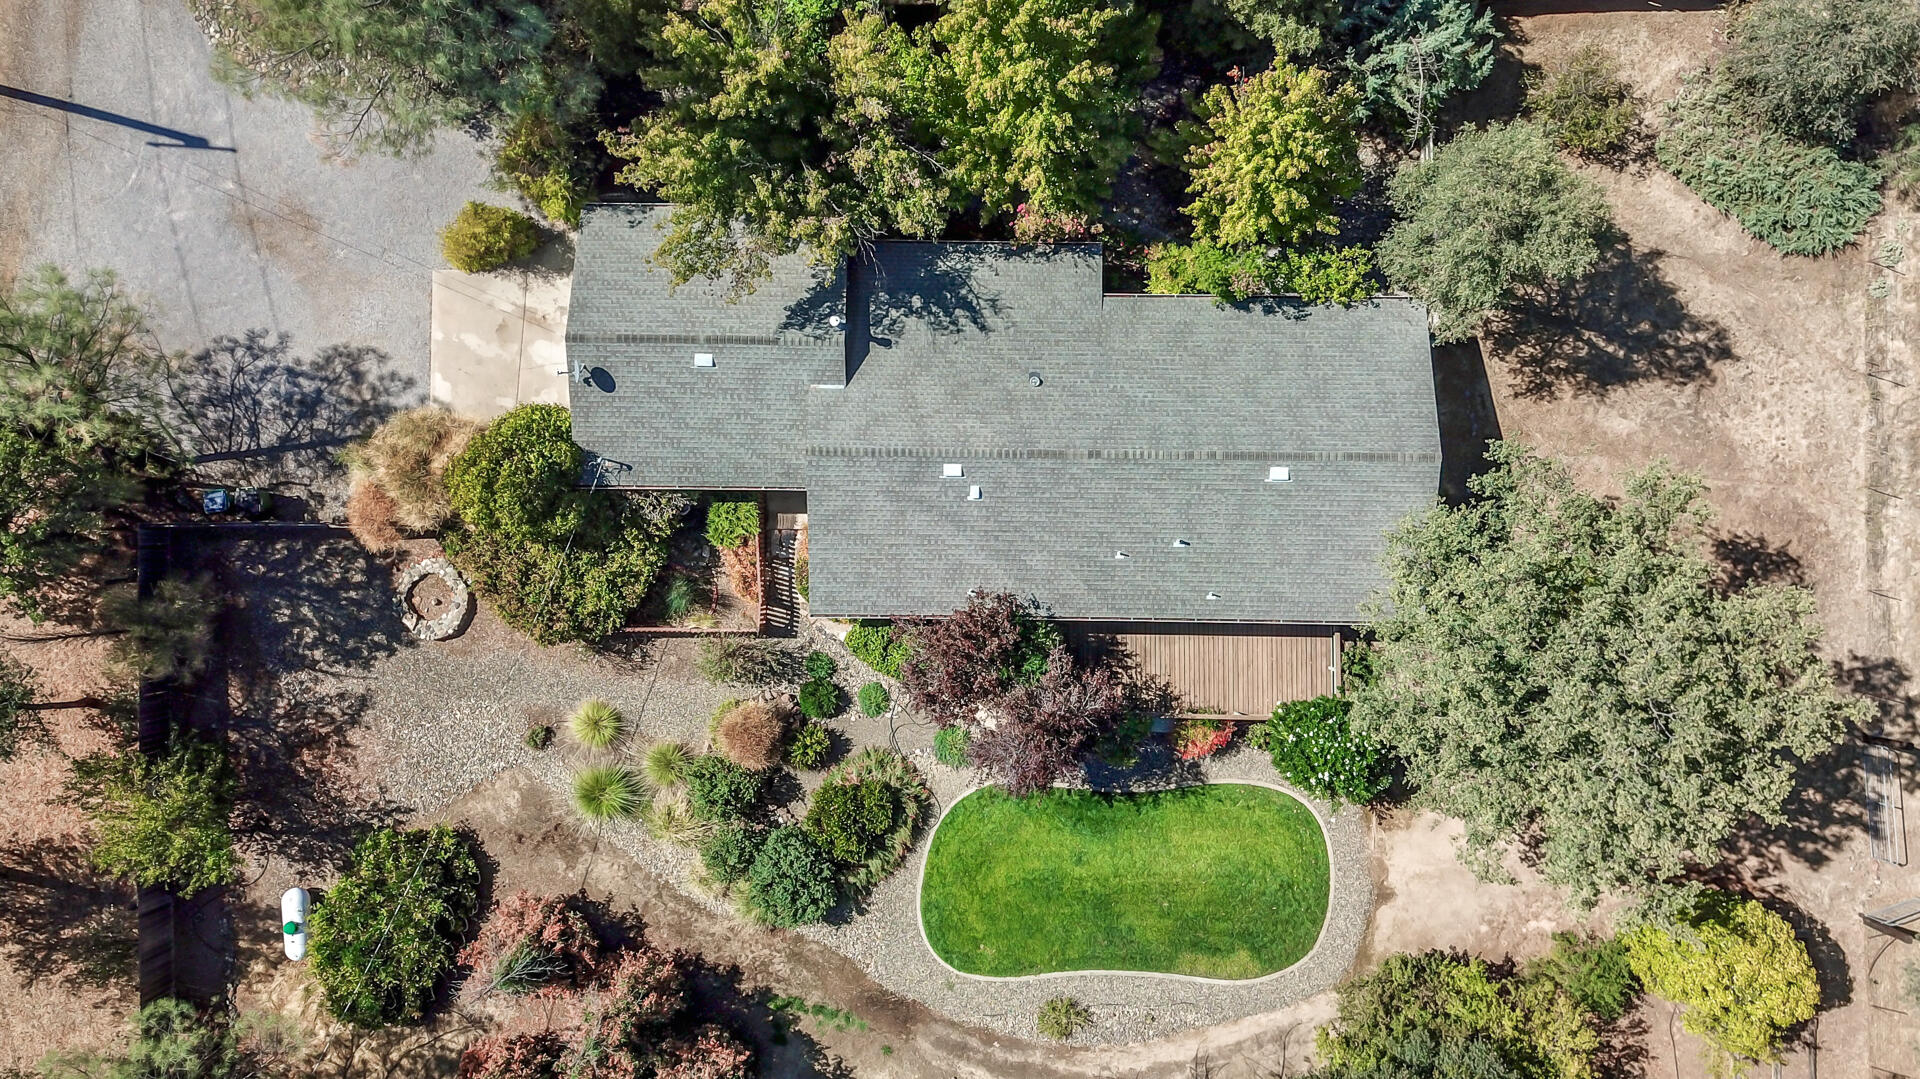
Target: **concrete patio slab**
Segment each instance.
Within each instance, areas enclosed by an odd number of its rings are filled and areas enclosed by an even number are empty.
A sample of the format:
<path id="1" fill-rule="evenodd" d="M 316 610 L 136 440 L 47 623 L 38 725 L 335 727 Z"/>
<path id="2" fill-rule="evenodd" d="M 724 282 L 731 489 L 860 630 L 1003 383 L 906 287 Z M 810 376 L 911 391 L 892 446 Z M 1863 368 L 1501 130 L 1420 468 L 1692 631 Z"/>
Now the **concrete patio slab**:
<path id="1" fill-rule="evenodd" d="M 459 414 L 486 421 L 523 403 L 569 403 L 564 339 L 571 277 L 541 268 L 473 275 L 443 268 L 432 274 L 432 323 L 429 362 L 430 400 Z"/>

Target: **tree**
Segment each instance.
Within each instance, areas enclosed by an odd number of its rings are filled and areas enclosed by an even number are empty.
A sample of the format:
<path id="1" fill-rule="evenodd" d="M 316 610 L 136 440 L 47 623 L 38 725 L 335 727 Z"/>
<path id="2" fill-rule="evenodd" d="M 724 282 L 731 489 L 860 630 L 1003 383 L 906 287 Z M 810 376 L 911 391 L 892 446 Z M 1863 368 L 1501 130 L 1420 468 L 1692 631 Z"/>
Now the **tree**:
<path id="1" fill-rule="evenodd" d="M 353 0 L 240 0 L 230 3 L 195 0 L 203 25 L 218 26 L 216 74 L 249 93 L 262 88 L 315 109 L 326 123 L 328 136 L 344 150 L 415 151 L 428 144 L 436 128 L 507 122 L 527 115 L 567 120 L 591 111 L 602 84 L 582 40 L 581 28 L 527 0 L 411 0 L 367 5 Z"/>
<path id="2" fill-rule="evenodd" d="M 1225 0 L 1225 7 L 1236 21 L 1273 46 L 1278 57 L 1303 56 L 1317 51 L 1322 45 L 1326 32 L 1337 22 L 1340 5 L 1334 0 Z"/>
<path id="3" fill-rule="evenodd" d="M 342 1021 L 370 1029 L 420 1019 L 443 976 L 452 969 L 461 939 L 478 907 L 479 865 L 469 841 L 442 824 L 428 829 L 374 831 L 356 846 L 347 873 L 316 902 L 308 921 L 311 968 L 322 989 L 327 1012 Z"/>
<path id="4" fill-rule="evenodd" d="M 1065 647 L 1055 647 L 1043 676 L 1035 683 L 1018 685 L 985 711 L 994 718 L 991 726 L 977 713 L 970 724 L 969 757 L 973 763 L 989 773 L 1011 794 L 1024 795 L 1043 791 L 1078 766 L 1080 758 L 1093 743 L 1121 718 L 1127 701 L 1120 680 L 1109 666 L 1088 667 L 1077 664 Z"/>
<path id="5" fill-rule="evenodd" d="M 1364 101 L 1370 109 L 1396 108 L 1407 118 L 1412 140 L 1432 139 L 1434 116 L 1450 98 L 1476 88 L 1493 69 L 1501 34 L 1490 10 L 1483 9 L 1473 0 L 1361 0 L 1352 9 L 1343 27 L 1358 43 L 1349 60 L 1361 84 Z"/>
<path id="6" fill-rule="evenodd" d="M 1329 1079 L 1411 1079 L 1438 1076 L 1465 1079 L 1584 1079 L 1591 1074 L 1599 1040 L 1590 1020 L 1550 979 L 1507 975 L 1481 961 L 1453 952 L 1390 955 L 1378 969 L 1341 987 L 1336 1018 L 1318 1033 L 1318 1047 Z"/>
<path id="7" fill-rule="evenodd" d="M 1900 0 L 1760 0 L 1741 9 L 1731 28 L 1732 46 L 1719 75 L 1747 113 L 1757 113 L 1786 136 L 1839 147 L 1851 143 L 1868 108 L 1887 92 L 1911 87 L 1920 73 L 1920 8 Z"/>
<path id="8" fill-rule="evenodd" d="M 1371 252 L 1361 247 L 1270 253 L 1270 248 L 1231 250 L 1212 244 L 1198 242 L 1189 244 L 1158 243 L 1147 249 L 1148 292 L 1163 294 L 1211 293 L 1221 304 L 1237 303 L 1256 296 L 1295 293 L 1306 303 L 1349 305 L 1373 295 Z"/>
<path id="9" fill-rule="evenodd" d="M 1438 507 L 1405 521 L 1390 534 L 1384 562 L 1389 582 L 1376 622 L 1375 680 L 1354 692 L 1352 727 L 1397 751 L 1424 803 L 1465 821 L 1468 862 L 1491 877 L 1503 852 L 1518 847 L 1551 883 L 1567 886 L 1582 903 L 1611 888 L 1647 889 L 1715 855 L 1719 844 L 1750 818 L 1777 824 L 1797 766 L 1833 745 L 1844 721 L 1864 718 L 1863 702 L 1840 700 L 1820 651 L 1812 597 L 1802 588 L 1762 584 L 1725 595 L 1714 587 L 1715 567 L 1699 550 L 1710 510 L 1702 501 L 1703 482 L 1660 463 L 1627 478 L 1624 499 L 1606 500 L 1577 489 L 1565 468 L 1513 442 L 1490 443 L 1491 470 L 1469 482 L 1479 500 L 1458 508 Z"/>
<path id="10" fill-rule="evenodd" d="M 1046 673 L 1050 657 L 1062 638 L 1059 629 L 1041 615 L 1036 605 L 1006 593 L 975 593 L 969 596 L 967 604 L 945 618 L 912 623 L 908 630 L 914 646 L 900 666 L 900 676 L 912 705 L 944 725 L 972 720 L 978 704 L 996 699 L 1017 685 L 1034 683 Z"/>
<path id="11" fill-rule="evenodd" d="M 1461 133 L 1429 162 L 1404 166 L 1389 184 L 1389 195 L 1400 218 L 1377 247 L 1378 262 L 1389 278 L 1435 307 L 1435 340 L 1450 342 L 1469 338 L 1489 315 L 1512 301 L 1522 289 L 1583 277 L 1595 263 L 1610 223 L 1607 208 L 1596 185 L 1568 170 L 1537 125 L 1514 123 Z"/>
<path id="12" fill-rule="evenodd" d="M 837 4 L 756 5 L 746 0 L 702 0 L 694 9 L 666 14 L 659 61 L 645 72 L 648 83 L 665 96 L 663 107 L 604 137 L 610 153 L 627 161 L 616 180 L 655 193 L 674 204 L 669 233 L 656 255 L 678 284 L 696 277 L 729 277 L 734 295 L 750 291 L 774 257 L 805 250 L 819 263 L 828 263 L 883 235 L 931 236 L 945 225 L 949 193 L 930 152 L 922 146 L 916 88 L 924 86 L 930 57 L 876 13 L 848 13 L 840 31 L 832 29 L 841 13 Z"/>
<path id="13" fill-rule="evenodd" d="M 1704 895 L 1678 927 L 1643 926 L 1625 935 L 1630 965 L 1647 990 L 1686 1007 L 1682 1022 L 1686 1029 L 1735 1057 L 1753 1061 L 1778 1060 L 1777 1044 L 1785 1030 L 1814 1017 L 1820 998 L 1818 980 L 1807 951 L 1785 919 L 1756 902 L 1716 892 Z"/>
<path id="14" fill-rule="evenodd" d="M 1357 138 L 1350 118 L 1359 100 L 1350 86 L 1334 88 L 1325 72 L 1279 65 L 1250 79 L 1209 89 L 1196 109 L 1202 120 L 1189 128 L 1199 139 L 1187 156 L 1194 202 L 1185 207 L 1198 241 L 1227 247 L 1296 246 L 1338 231 L 1336 201 L 1357 192 L 1362 180 Z"/>
<path id="15" fill-rule="evenodd" d="M 55 266 L 42 266 L 0 297 L 0 427 L 22 431 L 64 449 L 99 449 L 127 457 L 155 448 L 153 386 L 165 359 L 148 327 L 146 311 L 128 295 L 111 271 L 93 270 L 77 285 Z"/>
<path id="16" fill-rule="evenodd" d="M 246 1013 L 229 1022 L 217 1014 L 202 1014 L 187 1002 L 163 996 L 142 1007 L 135 1018 L 133 1036 L 124 1052 L 55 1054 L 42 1061 L 34 1074 L 43 1079 L 246 1079 L 280 1073 L 273 1058 L 282 1054 L 276 1045 L 277 1017 L 262 1013 Z"/>
<path id="17" fill-rule="evenodd" d="M 142 887 L 171 886 L 185 895 L 232 881 L 237 866 L 230 823 L 236 788 L 236 778 L 221 746 L 181 735 L 175 739 L 164 754 L 151 760 L 137 749 L 76 759 L 67 792 L 94 823 L 95 836 L 90 858 L 101 870 L 130 879 Z"/>
<path id="18" fill-rule="evenodd" d="M 8 478 L 0 487 L 0 597 L 12 611 L 36 621 L 45 618 L 68 584 L 70 575 L 86 560 L 105 551 L 109 542 L 105 513 L 135 499 L 139 483 L 120 465 L 95 448 L 76 445 L 18 426 L 0 425 L 0 474 Z"/>
<path id="19" fill-rule="evenodd" d="M 978 197 L 983 217 L 1009 213 L 1024 204 L 1033 215 L 1095 214 L 1120 166 L 1132 152 L 1140 87 L 1158 70 L 1153 42 L 1158 18 L 1140 13 L 1129 0 L 953 0 L 928 36 L 945 50 L 936 59 L 933 123 L 943 142 L 941 157 L 959 191 Z"/>
<path id="20" fill-rule="evenodd" d="M 595 494 L 576 488 L 584 476 L 586 456 L 571 438 L 570 412 L 563 405 L 529 404 L 511 410 L 475 435 L 448 467 L 447 480 L 453 510 L 472 529 L 518 541 L 562 544 L 588 520 Z"/>

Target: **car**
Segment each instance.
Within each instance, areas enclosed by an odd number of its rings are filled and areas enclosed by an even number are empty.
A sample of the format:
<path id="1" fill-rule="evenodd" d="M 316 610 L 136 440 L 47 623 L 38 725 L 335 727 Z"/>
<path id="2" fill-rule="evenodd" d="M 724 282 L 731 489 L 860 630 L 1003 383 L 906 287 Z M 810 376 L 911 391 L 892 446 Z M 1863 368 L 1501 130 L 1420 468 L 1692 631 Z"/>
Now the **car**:
<path id="1" fill-rule="evenodd" d="M 283 947 L 288 958 L 296 961 L 305 959 L 307 949 L 307 937 L 306 924 L 309 905 L 309 896 L 305 888 L 293 887 L 284 892 L 281 900 Z"/>

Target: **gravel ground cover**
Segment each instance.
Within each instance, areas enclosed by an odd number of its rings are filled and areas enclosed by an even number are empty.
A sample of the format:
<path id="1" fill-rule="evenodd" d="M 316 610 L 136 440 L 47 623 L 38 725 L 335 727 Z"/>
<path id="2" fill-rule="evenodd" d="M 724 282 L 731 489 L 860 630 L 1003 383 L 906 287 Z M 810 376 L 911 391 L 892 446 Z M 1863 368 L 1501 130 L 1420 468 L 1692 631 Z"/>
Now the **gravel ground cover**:
<path id="1" fill-rule="evenodd" d="M 465 636 L 451 642 L 403 646 L 372 663 L 367 728 L 378 744 L 379 780 L 385 797 L 421 813 L 441 809 L 505 768 L 523 768 L 564 796 L 574 770 L 596 756 L 569 744 L 564 733 L 544 752 L 526 748 L 524 734 L 535 723 L 557 723 L 581 699 L 600 696 L 622 710 L 632 731 L 615 756 L 664 738 L 704 746 L 710 717 L 721 702 L 752 691 L 707 683 L 692 669 L 695 641 L 654 641 L 635 659 L 568 648 L 536 649 L 483 611 Z M 854 908 L 836 911 L 831 923 L 796 930 L 850 957 L 882 987 L 963 1022 L 1017 1037 L 1035 1037 L 1034 1017 L 1042 1001 L 1069 994 L 1092 1009 L 1096 1022 L 1073 1040 L 1080 1045 L 1153 1039 L 1279 1008 L 1337 984 L 1351 966 L 1366 931 L 1373 898 L 1362 811 L 1348 807 L 1336 813 L 1303 797 L 1328 835 L 1331 883 L 1328 919 L 1308 956 L 1277 974 L 1239 983 L 1204 982 L 1178 976 L 1141 974 L 1066 974 L 1006 980 L 977 978 L 951 971 L 929 950 L 920 928 L 918 890 L 932 828 L 923 831 L 906 863 Z M 939 813 L 981 782 L 977 774 L 937 764 L 932 753 L 933 727 L 895 710 L 872 720 L 851 711 L 830 723 L 840 750 L 886 744 L 908 756 L 928 778 Z M 727 900 L 701 887 L 696 854 L 687 848 L 653 839 L 637 821 L 602 826 L 598 834 L 705 903 L 717 917 L 737 917 Z M 1151 768 L 1100 776 L 1101 787 L 1143 789 L 1228 780 L 1274 783 L 1272 765 L 1260 754 L 1241 751 L 1182 768 Z M 876 677 L 829 634 L 816 630 L 796 647 L 821 648 L 840 660 L 840 682 L 849 690 Z M 775 815 L 795 820 L 820 772 L 806 772 L 787 792 L 793 797 Z M 555 825 L 585 828 L 573 819 Z"/>

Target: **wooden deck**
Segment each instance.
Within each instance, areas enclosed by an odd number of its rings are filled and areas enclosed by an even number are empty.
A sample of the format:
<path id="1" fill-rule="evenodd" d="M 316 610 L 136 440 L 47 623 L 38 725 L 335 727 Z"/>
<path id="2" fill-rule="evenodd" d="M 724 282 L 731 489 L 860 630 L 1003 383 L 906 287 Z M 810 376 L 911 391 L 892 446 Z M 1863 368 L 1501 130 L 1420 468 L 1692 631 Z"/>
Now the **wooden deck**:
<path id="1" fill-rule="evenodd" d="M 1331 627 L 1279 627 L 1137 623 L 1066 623 L 1063 627 L 1073 648 L 1083 656 L 1102 651 L 1120 652 L 1138 674 L 1167 680 L 1188 711 L 1257 718 L 1269 716 L 1276 703 L 1325 695 L 1335 692 L 1339 632 Z"/>

